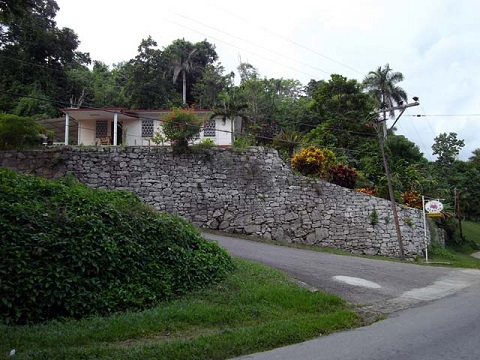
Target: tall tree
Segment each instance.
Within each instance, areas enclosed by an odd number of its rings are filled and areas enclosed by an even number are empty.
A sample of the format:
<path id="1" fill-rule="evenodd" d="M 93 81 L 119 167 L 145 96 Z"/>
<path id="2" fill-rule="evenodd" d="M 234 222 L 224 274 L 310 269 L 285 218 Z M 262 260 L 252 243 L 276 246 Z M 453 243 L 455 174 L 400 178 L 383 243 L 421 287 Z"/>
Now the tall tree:
<path id="1" fill-rule="evenodd" d="M 389 109 L 389 116 L 394 118 L 395 112 L 392 108 L 396 105 L 398 105 L 407 100 L 407 94 L 401 87 L 396 84 L 404 80 L 403 74 L 400 72 L 394 72 L 387 63 L 383 68 L 380 66 L 374 71 L 370 71 L 363 81 L 363 84 L 368 93 L 374 97 L 378 102 L 380 109 Z M 383 114 L 383 126 L 384 138 L 387 134 L 386 117 L 386 110 Z"/>
<path id="2" fill-rule="evenodd" d="M 199 81 L 203 72 L 207 66 L 213 64 L 218 58 L 214 46 L 205 40 L 194 44 L 183 39 L 178 39 L 164 49 L 164 53 L 169 61 L 171 69 L 173 82 L 175 85 L 180 75 L 182 80 L 181 86 L 182 90 L 182 100 L 183 104 L 192 103 L 196 103 L 191 93 L 194 84 Z"/>
<path id="3" fill-rule="evenodd" d="M 442 168 L 444 168 L 452 165 L 458 155 L 460 151 L 465 145 L 464 140 L 457 138 L 457 134 L 454 132 L 450 132 L 449 134 L 443 133 L 434 138 L 434 144 L 432 145 L 433 155 L 437 155 L 436 163 Z"/>
<path id="4" fill-rule="evenodd" d="M 128 99 L 129 107 L 133 109 L 156 109 L 182 105 L 181 102 L 174 102 L 175 90 L 167 75 L 169 71 L 169 64 L 168 59 L 162 51 L 157 48 L 157 42 L 150 36 L 146 39 L 143 38 L 138 48 L 138 54 L 126 64 L 124 70 L 126 79 L 125 84 L 125 93 Z"/>
<path id="5" fill-rule="evenodd" d="M 0 89 L 2 93 L 0 100 L 0 111 L 13 112 L 17 106 L 18 98 L 13 98 L 11 94 L 22 97 L 24 102 L 33 98 L 46 98 L 50 100 L 66 104 L 70 95 L 66 92 L 67 77 L 66 73 L 69 68 L 87 65 L 90 60 L 89 55 L 76 51 L 80 42 L 74 31 L 68 28 L 57 29 L 54 19 L 59 8 L 55 0 L 32 0 L 16 2 L 8 1 L 2 2 L 1 7 L 7 9 L 0 17 L 0 69 Z M 33 113 L 23 114 L 27 116 L 36 115 L 37 107 L 29 107 Z M 21 9 L 22 3 L 26 7 Z"/>
<path id="6" fill-rule="evenodd" d="M 307 138 L 311 144 L 321 147 L 326 147 L 341 148 L 347 155 L 352 165 L 358 166 L 358 162 L 360 157 L 357 151 L 366 143 L 376 142 L 374 135 L 375 134 L 368 121 L 369 114 L 374 105 L 371 97 L 363 92 L 361 86 L 356 80 L 347 78 L 337 74 L 332 74 L 330 81 L 320 83 L 313 97 L 314 103 L 313 108 L 316 114 L 316 128 L 310 131 Z"/>
<path id="7" fill-rule="evenodd" d="M 480 148 L 476 148 L 472 153 L 472 156 L 469 157 L 469 161 L 473 167 L 474 167 L 479 170 L 480 170 Z"/>

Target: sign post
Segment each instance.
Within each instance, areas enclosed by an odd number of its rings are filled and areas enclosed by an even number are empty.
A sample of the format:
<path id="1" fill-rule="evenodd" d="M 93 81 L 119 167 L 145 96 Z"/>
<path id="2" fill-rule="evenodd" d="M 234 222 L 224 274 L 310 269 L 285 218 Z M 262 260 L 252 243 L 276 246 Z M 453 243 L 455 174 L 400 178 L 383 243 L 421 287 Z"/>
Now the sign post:
<path id="1" fill-rule="evenodd" d="M 425 203 L 425 199 L 423 195 L 422 197 L 422 201 L 424 221 L 424 235 L 425 247 L 426 261 L 428 264 L 428 249 L 426 223 L 426 217 L 442 217 L 443 205 L 440 201 L 436 200 L 431 200 Z"/>

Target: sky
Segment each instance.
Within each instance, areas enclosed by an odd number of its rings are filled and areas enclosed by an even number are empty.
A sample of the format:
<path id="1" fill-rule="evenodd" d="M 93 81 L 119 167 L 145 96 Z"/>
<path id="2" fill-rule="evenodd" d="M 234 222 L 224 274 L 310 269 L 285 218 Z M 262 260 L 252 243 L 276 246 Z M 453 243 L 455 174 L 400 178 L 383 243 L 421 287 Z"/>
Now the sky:
<path id="1" fill-rule="evenodd" d="M 480 2 L 473 0 L 407 0 L 401 2 L 386 0 L 345 0 L 325 1 L 296 0 L 283 3 L 257 0 L 229 1 L 206 0 L 160 1 L 137 0 L 133 2 L 106 0 L 84 0 L 77 2 L 70 0 L 56 0 L 60 8 L 56 15 L 57 27 L 69 27 L 75 31 L 81 43 L 78 50 L 90 53 L 92 59 L 111 65 L 134 58 L 141 40 L 150 36 L 157 42 L 160 49 L 169 45 L 175 40 L 183 38 L 194 43 L 205 40 L 215 45 L 219 60 L 228 72 L 235 71 L 240 62 L 248 62 L 257 68 L 261 77 L 295 79 L 305 85 L 311 80 L 329 80 L 331 74 L 338 74 L 361 82 L 369 72 L 388 63 L 392 69 L 404 74 L 404 81 L 399 84 L 407 93 L 411 103 L 413 95 L 418 97 L 420 105 L 408 109 L 396 123 L 397 134 L 402 134 L 415 143 L 428 160 L 436 160 L 431 149 L 435 137 L 442 133 L 454 132 L 466 143 L 458 158 L 466 161 L 480 145 Z"/>

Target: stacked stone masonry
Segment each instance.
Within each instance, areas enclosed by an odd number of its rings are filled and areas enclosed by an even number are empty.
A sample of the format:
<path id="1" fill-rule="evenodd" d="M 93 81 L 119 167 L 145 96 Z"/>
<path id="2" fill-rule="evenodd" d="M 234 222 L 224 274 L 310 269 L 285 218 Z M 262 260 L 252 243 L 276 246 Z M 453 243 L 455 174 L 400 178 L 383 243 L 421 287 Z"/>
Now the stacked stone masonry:
<path id="1" fill-rule="evenodd" d="M 189 154 L 174 154 L 170 148 L 123 147 L 66 148 L 38 151 L 0 151 L 0 165 L 25 173 L 31 173 L 53 179 L 68 172 L 90 187 L 131 191 L 159 210 L 175 213 L 186 218 L 200 227 L 231 233 L 241 233 L 278 241 L 307 244 L 341 249 L 360 254 L 391 256 L 398 256 L 399 248 L 390 202 L 386 200 L 363 194 L 317 179 L 307 178 L 293 173 L 289 166 L 282 161 L 275 150 L 256 148 L 240 151 L 233 149 L 220 149 L 198 150 Z M 423 254 L 424 247 L 424 230 L 422 213 L 418 210 L 397 205 L 405 254 L 409 259 Z"/>

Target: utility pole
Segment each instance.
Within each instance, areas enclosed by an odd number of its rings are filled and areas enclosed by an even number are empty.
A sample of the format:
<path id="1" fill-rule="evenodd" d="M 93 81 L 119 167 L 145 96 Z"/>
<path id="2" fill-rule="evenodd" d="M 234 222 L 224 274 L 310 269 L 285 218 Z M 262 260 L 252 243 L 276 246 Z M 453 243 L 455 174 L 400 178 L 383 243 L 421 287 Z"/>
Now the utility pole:
<path id="1" fill-rule="evenodd" d="M 377 126 L 381 123 L 383 123 L 383 129 L 386 129 L 386 124 L 387 118 L 386 113 L 395 110 L 401 110 L 400 114 L 399 114 L 391 128 L 394 126 L 406 109 L 406 108 L 419 105 L 418 98 L 414 97 L 414 102 L 405 105 L 401 105 L 394 107 L 374 111 L 373 114 L 383 113 L 383 119 L 376 119 L 376 128 L 379 140 L 380 147 L 385 171 L 387 179 L 389 194 L 392 210 L 397 236 L 399 247 L 399 256 L 402 260 L 405 258 L 404 251 L 403 243 L 397 210 L 396 203 L 394 195 L 393 186 L 390 170 L 387 157 L 385 151 L 384 141 L 385 141 L 387 134 L 386 130 L 382 135 L 381 127 Z"/>

